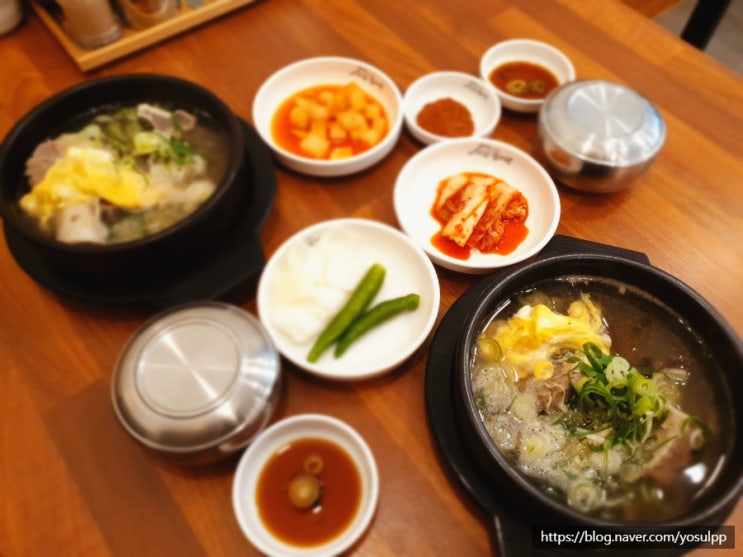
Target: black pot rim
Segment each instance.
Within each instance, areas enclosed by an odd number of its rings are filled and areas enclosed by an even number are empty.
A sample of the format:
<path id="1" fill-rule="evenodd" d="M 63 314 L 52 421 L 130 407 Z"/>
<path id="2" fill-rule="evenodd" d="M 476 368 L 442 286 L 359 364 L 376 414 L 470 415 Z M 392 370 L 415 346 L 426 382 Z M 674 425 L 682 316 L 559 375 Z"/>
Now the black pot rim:
<path id="1" fill-rule="evenodd" d="M 496 303 L 511 294 L 521 279 L 530 284 L 553 277 L 581 275 L 617 280 L 638 287 L 680 313 L 696 331 L 705 330 L 703 337 L 707 342 L 711 334 L 715 335 L 717 344 L 725 344 L 739 368 L 743 367 L 743 346 L 733 330 L 710 304 L 694 290 L 675 277 L 649 264 L 616 255 L 577 253 L 568 253 L 538 257 L 497 275 L 474 302 L 465 317 L 462 332 L 457 342 L 455 353 L 456 379 L 455 402 L 470 448 L 490 466 L 495 465 L 493 481 L 537 505 L 540 515 L 557 521 L 578 524 L 589 524 L 602 527 L 621 526 L 625 528 L 643 524 L 623 523 L 590 516 L 579 512 L 546 496 L 512 465 L 506 460 L 490 437 L 479 415 L 472 395 L 469 368 L 472 343 L 479 333 L 483 317 L 492 314 Z M 731 510 L 743 491 L 743 446 L 741 427 L 737 426 L 732 450 L 734 462 L 724 465 L 728 475 L 737 469 L 737 477 L 725 487 L 721 495 L 673 519 L 664 521 L 662 525 L 675 526 L 709 524 Z M 728 391 L 742 393 L 743 380 L 728 373 L 719 379 L 728 384 Z M 652 282 L 650 286 L 638 284 L 637 279 L 628 279 L 610 273 L 620 268 Z M 678 302 L 696 310 L 691 316 L 677 307 Z M 730 388 L 731 377 L 737 382 Z M 719 477 L 713 485 L 720 485 Z"/>
<path id="2" fill-rule="evenodd" d="M 0 172 L 5 168 L 11 147 L 25 135 L 29 127 L 50 113 L 72 102 L 78 97 L 92 95 L 101 90 L 116 87 L 123 92 L 116 100 L 124 102 L 134 102 L 146 100 L 137 91 L 139 87 L 160 85 L 189 91 L 207 102 L 210 107 L 207 112 L 218 120 L 230 138 L 229 144 L 230 154 L 225 174 L 212 195 L 191 214 L 186 218 L 161 231 L 133 241 L 105 245 L 85 244 L 66 244 L 32 230 L 21 221 L 19 211 L 16 206 L 20 193 L 15 191 L 15 198 L 9 199 L 4 192 L 7 186 L 3 185 L 3 193 L 0 197 L 0 213 L 5 221 L 27 240 L 43 249 L 54 250 L 61 255 L 90 256 L 104 253 L 108 255 L 125 255 L 159 242 L 164 238 L 177 234 L 181 230 L 199 225 L 226 194 L 230 184 L 234 183 L 243 166 L 244 140 L 243 131 L 238 118 L 222 100 L 212 92 L 197 83 L 175 76 L 151 73 L 133 73 L 99 78 L 74 85 L 51 96 L 27 112 L 12 128 L 0 146 Z M 112 99 L 100 102 L 99 106 L 111 103 Z M 91 102 L 90 109 L 95 110 L 96 104 Z M 27 160 L 36 144 L 23 160 Z M 68 119 L 75 115 L 67 115 Z"/>

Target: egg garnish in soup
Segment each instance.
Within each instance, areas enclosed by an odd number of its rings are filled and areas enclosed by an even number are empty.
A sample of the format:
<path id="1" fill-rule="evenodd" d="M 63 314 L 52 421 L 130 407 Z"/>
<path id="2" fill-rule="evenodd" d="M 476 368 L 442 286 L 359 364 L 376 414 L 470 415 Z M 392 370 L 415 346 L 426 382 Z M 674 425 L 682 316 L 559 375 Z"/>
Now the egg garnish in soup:
<path id="1" fill-rule="evenodd" d="M 555 354 L 566 349 L 580 349 L 588 342 L 594 343 L 607 352 L 612 344 L 602 320 L 600 310 L 593 304 L 588 296 L 584 296 L 570 304 L 567 315 L 554 312 L 544 304 L 525 305 L 507 321 L 497 325 L 493 334 L 482 337 L 478 344 L 478 350 L 501 350 L 505 361 L 511 364 L 516 374 L 522 378 L 532 375 L 539 379 L 549 379 L 555 370 L 552 361 Z"/>
<path id="2" fill-rule="evenodd" d="M 63 243 L 112 244 L 138 240 L 165 230 L 191 214 L 211 196 L 225 175 L 228 162 L 227 135 L 215 120 L 205 113 L 142 103 L 135 106 L 103 106 L 93 115 L 82 116 L 67 123 L 70 129 L 39 143 L 26 161 L 27 192 L 19 199 L 20 208 L 32 227 L 41 234 Z"/>
<path id="3" fill-rule="evenodd" d="M 92 202 L 100 198 L 112 204 L 129 209 L 145 208 L 154 205 L 160 197 L 158 190 L 147 189 L 147 182 L 143 174 L 130 165 L 120 164 L 112 164 L 115 158 L 109 150 L 91 147 L 71 147 L 64 156 L 58 159 L 47 172 L 43 180 L 21 199 L 20 204 L 24 210 L 44 223 L 54 216 L 56 212 L 67 207 Z"/>

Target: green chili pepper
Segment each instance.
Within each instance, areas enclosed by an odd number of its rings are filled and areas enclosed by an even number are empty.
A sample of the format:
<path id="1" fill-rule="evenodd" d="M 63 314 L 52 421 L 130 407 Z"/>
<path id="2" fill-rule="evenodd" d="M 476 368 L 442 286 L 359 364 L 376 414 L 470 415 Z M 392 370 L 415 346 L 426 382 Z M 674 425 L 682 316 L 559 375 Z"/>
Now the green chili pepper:
<path id="1" fill-rule="evenodd" d="M 347 302 L 319 335 L 307 356 L 307 360 L 312 363 L 316 362 L 325 351 L 338 339 L 357 317 L 363 313 L 377 294 L 383 283 L 386 271 L 382 264 L 374 263 L 358 284 Z"/>
<path id="2" fill-rule="evenodd" d="M 383 323 L 402 312 L 415 310 L 419 306 L 420 296 L 417 294 L 408 294 L 408 295 L 384 301 L 370 309 L 356 319 L 346 331 L 341 336 L 335 350 L 334 356 L 337 358 L 341 356 L 353 342 L 362 336 L 370 330 Z"/>

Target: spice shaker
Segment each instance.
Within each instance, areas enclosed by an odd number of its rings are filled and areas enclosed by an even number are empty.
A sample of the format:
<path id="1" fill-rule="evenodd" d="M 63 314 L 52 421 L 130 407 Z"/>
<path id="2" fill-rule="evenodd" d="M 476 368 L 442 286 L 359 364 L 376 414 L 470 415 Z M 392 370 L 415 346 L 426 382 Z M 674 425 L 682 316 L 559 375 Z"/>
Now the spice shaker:
<path id="1" fill-rule="evenodd" d="M 0 35 L 7 33 L 14 29 L 21 21 L 23 17 L 23 9 L 22 11 L 20 0 L 0 0 Z"/>
<path id="2" fill-rule="evenodd" d="M 58 0 L 63 12 L 63 25 L 67 33 L 84 48 L 94 49 L 115 41 L 122 37 L 123 31 L 121 26 L 115 15 L 109 0 Z"/>
<path id="3" fill-rule="evenodd" d="M 120 5 L 125 17 L 127 23 L 136 29 L 144 29 L 158 24 L 174 17 L 178 14 L 178 4 L 177 0 L 120 0 Z"/>

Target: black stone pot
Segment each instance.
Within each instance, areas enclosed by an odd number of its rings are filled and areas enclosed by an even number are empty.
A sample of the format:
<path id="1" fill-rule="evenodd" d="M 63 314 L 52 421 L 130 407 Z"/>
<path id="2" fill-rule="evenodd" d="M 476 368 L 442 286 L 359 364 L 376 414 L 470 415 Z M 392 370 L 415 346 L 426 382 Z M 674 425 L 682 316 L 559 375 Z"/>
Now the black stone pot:
<path id="1" fill-rule="evenodd" d="M 743 396 L 743 344 L 729 325 L 700 295 L 677 279 L 644 261 L 612 253 L 610 248 L 606 253 L 578 252 L 544 254 L 522 264 L 497 272 L 479 285 L 456 327 L 449 329 L 458 338 L 452 352 L 453 411 L 459 432 L 448 434 L 434 418 L 434 430 L 452 467 L 470 493 L 494 516 L 496 544 L 504 551 L 508 545 L 509 530 L 499 525 L 502 519 L 530 525 L 570 525 L 615 528 L 628 532 L 648 526 L 619 523 L 587 516 L 547 496 L 505 459 L 483 425 L 474 400 L 469 371 L 476 339 L 492 316 L 512 294 L 550 278 L 574 275 L 613 279 L 644 291 L 661 304 L 671 309 L 690 326 L 713 353 L 719 367 L 709 379 L 721 399 L 722 425 L 730 439 L 728 456 L 710 487 L 676 518 L 652 526 L 663 532 L 674 532 L 680 527 L 722 524 L 737 503 L 743 490 L 743 431 L 740 401 Z M 435 361 L 431 366 L 429 401 L 431 406 L 436 367 Z M 452 441 L 457 447 L 451 450 L 444 445 Z"/>
<path id="2" fill-rule="evenodd" d="M 6 137 L 0 149 L 0 208 L 6 229 L 22 239 L 27 255 L 41 261 L 51 269 L 69 276 L 118 282 L 145 281 L 176 270 L 188 260 L 188 265 L 213 248 L 229 225 L 233 222 L 240 207 L 245 187 L 244 136 L 240 121 L 223 101 L 202 86 L 176 77 L 147 74 L 133 74 L 88 81 L 58 93 L 31 110 L 16 124 Z M 133 105 L 140 102 L 159 103 L 208 113 L 228 134 L 229 153 L 226 174 L 210 198 L 189 216 L 161 232 L 133 241 L 112 245 L 66 244 L 45 236 L 34 229 L 22 216 L 18 201 L 29 188 L 24 165 L 38 144 L 66 130 L 66 126 L 102 106 L 114 103 Z"/>

